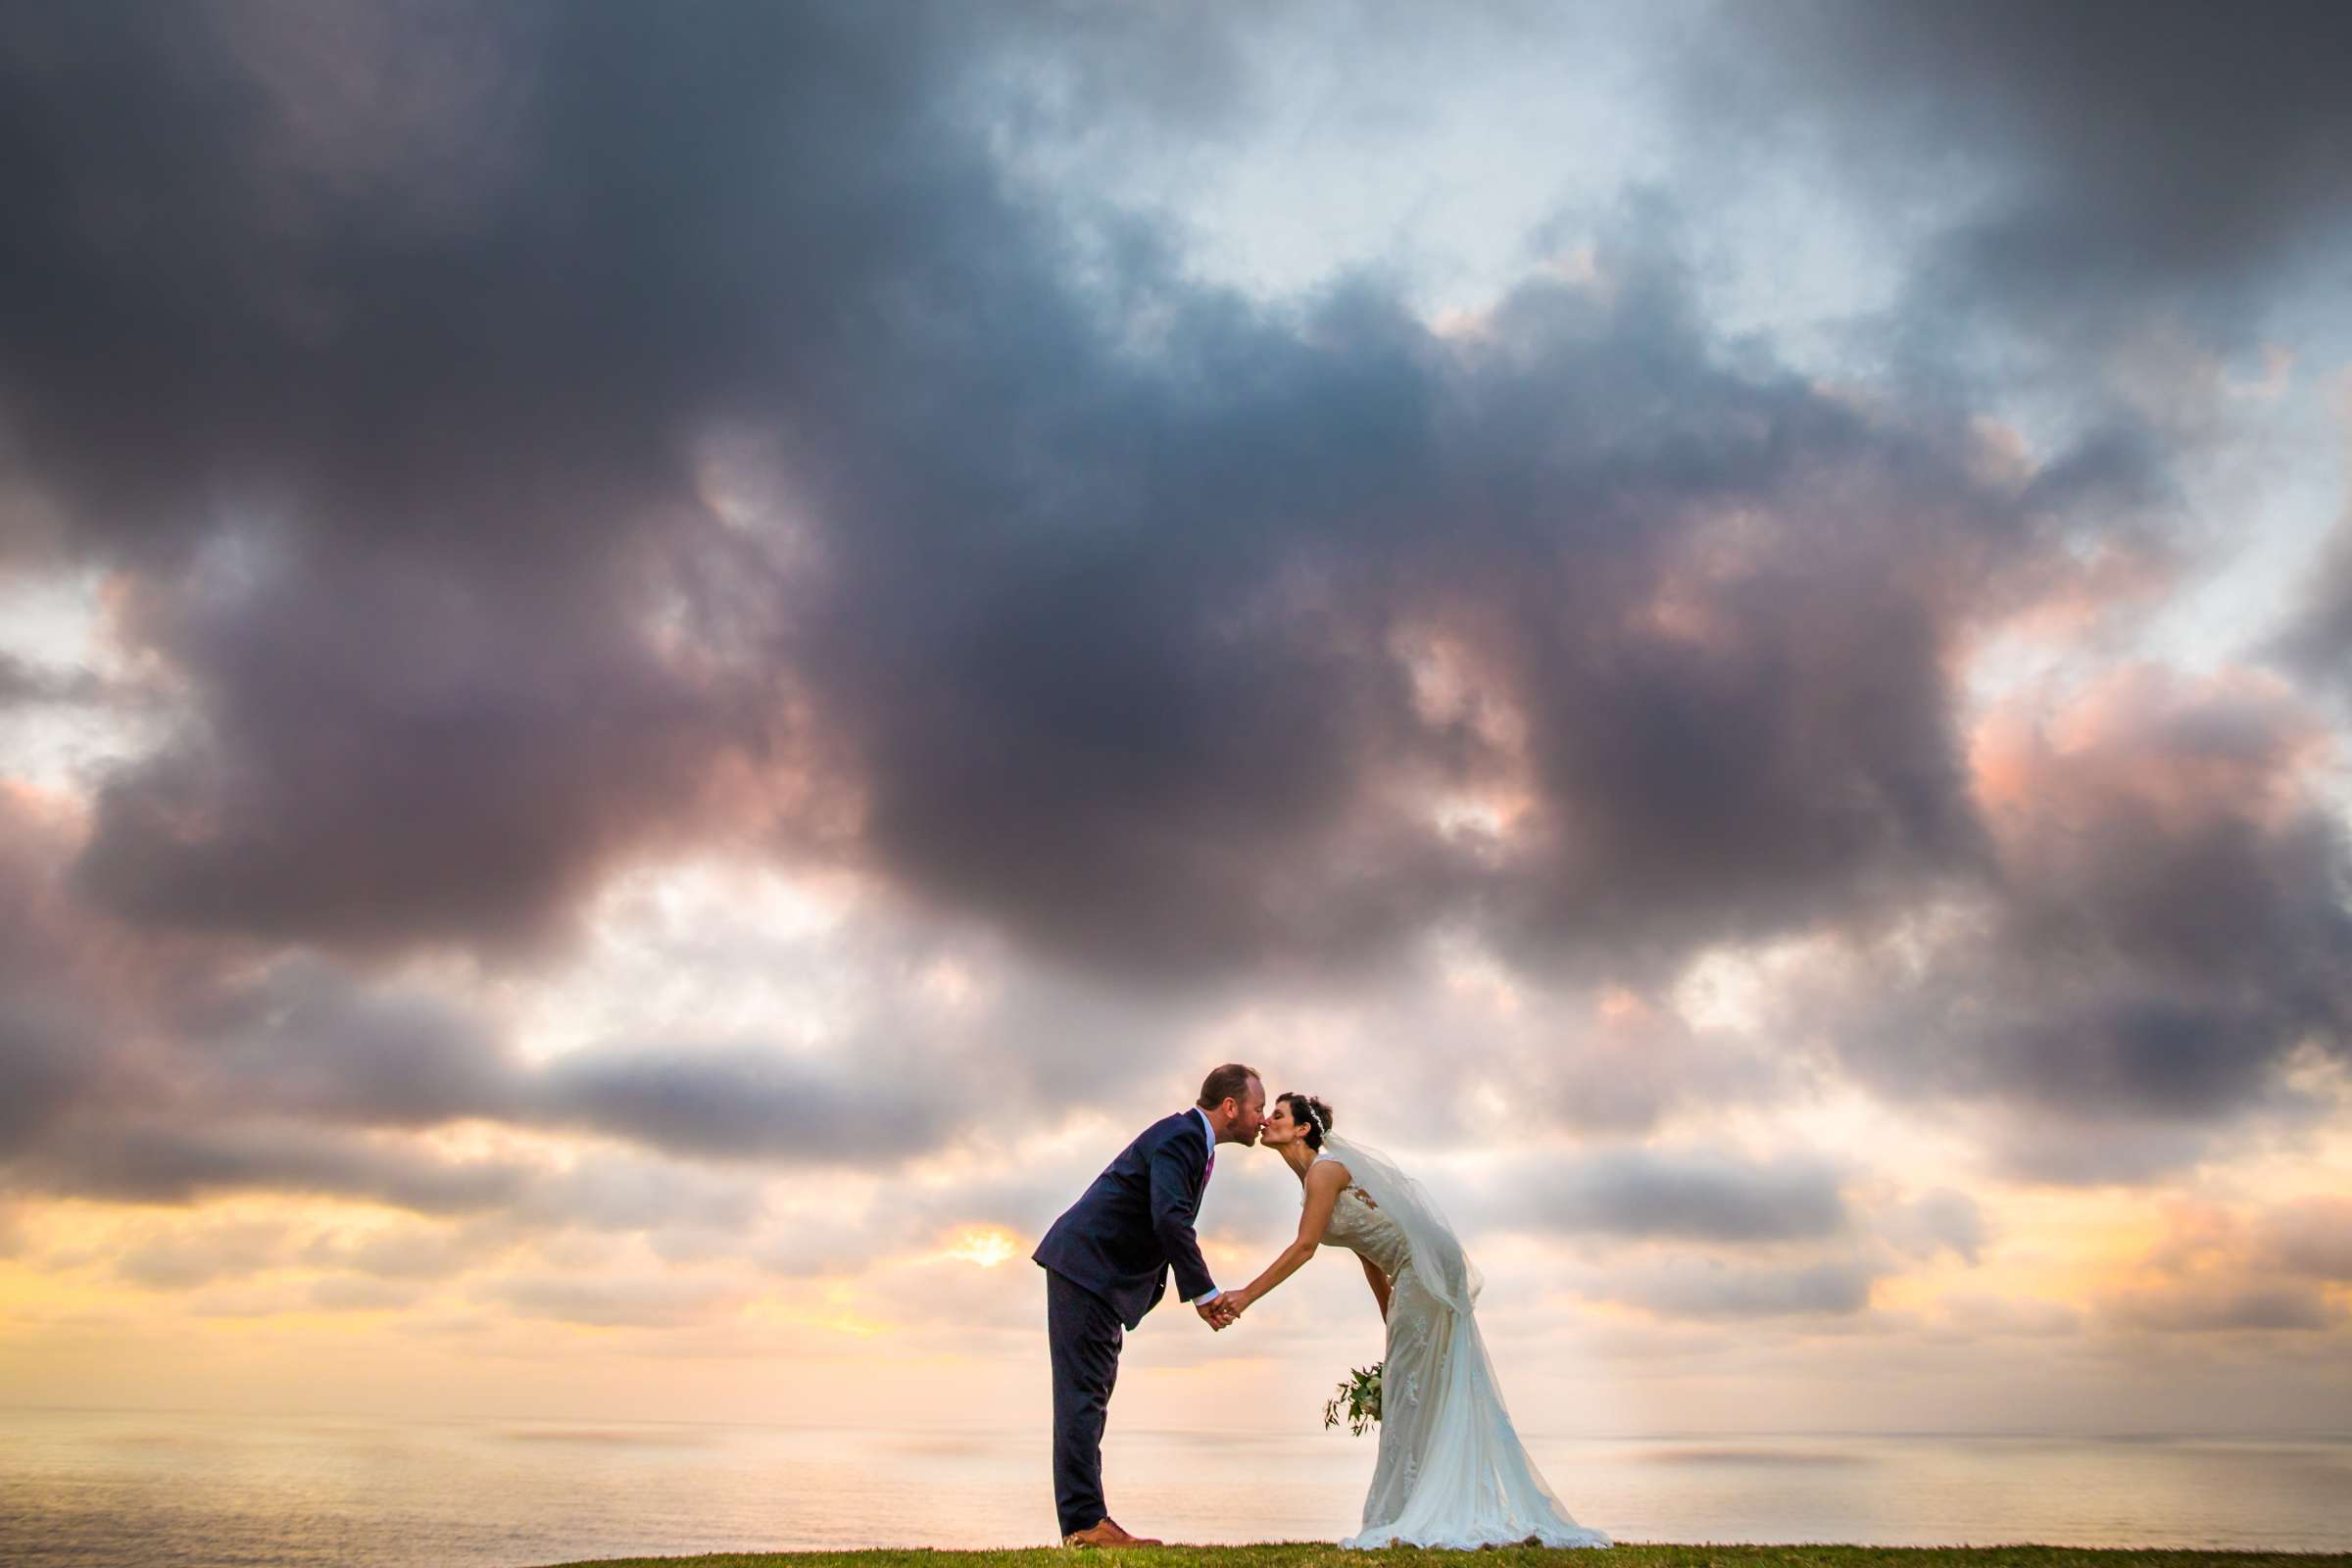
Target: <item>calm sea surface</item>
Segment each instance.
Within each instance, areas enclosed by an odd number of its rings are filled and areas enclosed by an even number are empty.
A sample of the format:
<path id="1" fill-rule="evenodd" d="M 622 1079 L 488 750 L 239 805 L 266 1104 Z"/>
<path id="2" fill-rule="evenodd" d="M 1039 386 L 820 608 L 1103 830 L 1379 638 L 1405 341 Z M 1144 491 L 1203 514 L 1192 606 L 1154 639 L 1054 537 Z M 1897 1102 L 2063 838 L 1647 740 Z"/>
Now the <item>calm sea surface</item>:
<path id="1" fill-rule="evenodd" d="M 963 1546 L 1046 1544 L 1054 1531 L 1045 1450 L 1033 1434 L 651 1423 L 406 1422 L 377 1419 L 220 1417 L 169 1412 L 0 1410 L 0 1561 L 12 1565 L 333 1565 L 337 1568 L 512 1568 L 590 1557 L 898 1544 Z M 2343 1551 L 2352 1548 L 2352 1438 L 2098 1438 L 1797 1435 L 1528 1439 L 1539 1465 L 1577 1518 L 1624 1541 L 1929 1544 L 2040 1543 Z M 1338 1538 L 1353 1529 L 1375 1444 L 1341 1432 L 1222 1437 L 1112 1429 L 1105 1463 L 1117 1516 L 1171 1539 L 1203 1543 Z"/>

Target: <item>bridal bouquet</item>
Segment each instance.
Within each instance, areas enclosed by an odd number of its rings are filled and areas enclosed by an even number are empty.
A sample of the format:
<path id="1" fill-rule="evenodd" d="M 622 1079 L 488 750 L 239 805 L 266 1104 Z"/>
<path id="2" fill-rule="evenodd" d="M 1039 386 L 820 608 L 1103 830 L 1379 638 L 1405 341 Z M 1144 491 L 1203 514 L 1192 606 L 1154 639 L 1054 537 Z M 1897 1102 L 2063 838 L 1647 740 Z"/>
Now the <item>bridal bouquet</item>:
<path id="1" fill-rule="evenodd" d="M 1351 1369 L 1351 1377 L 1338 1386 L 1338 1395 L 1326 1403 L 1325 1424 L 1327 1429 L 1338 1425 L 1342 1419 L 1347 1419 L 1353 1435 L 1360 1436 L 1381 1419 L 1381 1380 L 1384 1363 L 1375 1363 L 1372 1367 Z"/>

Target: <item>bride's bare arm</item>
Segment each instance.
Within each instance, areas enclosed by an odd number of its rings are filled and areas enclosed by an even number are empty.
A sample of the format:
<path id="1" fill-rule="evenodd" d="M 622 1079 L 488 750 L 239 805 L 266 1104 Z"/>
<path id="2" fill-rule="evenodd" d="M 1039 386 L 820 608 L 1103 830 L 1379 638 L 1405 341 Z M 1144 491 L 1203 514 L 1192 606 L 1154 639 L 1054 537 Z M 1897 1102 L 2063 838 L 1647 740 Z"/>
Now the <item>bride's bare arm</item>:
<path id="1" fill-rule="evenodd" d="M 1345 1166 L 1334 1159 L 1312 1164 L 1305 1177 L 1305 1198 L 1298 1235 L 1258 1277 L 1237 1293 L 1231 1310 L 1238 1315 L 1311 1258 L 1320 1246 L 1340 1193 L 1349 1180 Z"/>
<path id="2" fill-rule="evenodd" d="M 1391 1283 L 1388 1276 L 1367 1256 L 1358 1255 L 1384 1322 L 1388 1313 Z"/>

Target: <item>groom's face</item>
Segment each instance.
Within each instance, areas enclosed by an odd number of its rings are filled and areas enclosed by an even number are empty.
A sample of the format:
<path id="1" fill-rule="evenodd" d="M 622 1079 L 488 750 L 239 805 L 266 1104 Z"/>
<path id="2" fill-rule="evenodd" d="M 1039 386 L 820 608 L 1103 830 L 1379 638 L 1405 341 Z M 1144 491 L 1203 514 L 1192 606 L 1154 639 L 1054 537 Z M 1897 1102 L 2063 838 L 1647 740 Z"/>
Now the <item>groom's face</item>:
<path id="1" fill-rule="evenodd" d="M 1234 1125 L 1238 1141 L 1247 1146 L 1254 1145 L 1265 1121 L 1266 1097 L 1261 1083 L 1253 1079 L 1248 1085 L 1248 1098 L 1240 1103 L 1239 1113 Z"/>

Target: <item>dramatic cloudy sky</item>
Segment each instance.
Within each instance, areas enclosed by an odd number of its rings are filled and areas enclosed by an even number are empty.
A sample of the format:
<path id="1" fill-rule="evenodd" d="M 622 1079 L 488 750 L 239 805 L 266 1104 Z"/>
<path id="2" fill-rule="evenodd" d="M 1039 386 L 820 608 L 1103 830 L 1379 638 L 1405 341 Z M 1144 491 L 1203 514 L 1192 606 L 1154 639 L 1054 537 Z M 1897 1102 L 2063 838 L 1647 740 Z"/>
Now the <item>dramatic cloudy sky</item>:
<path id="1" fill-rule="evenodd" d="M 1531 1429 L 2338 1427 L 2352 1387 L 2352 107 L 2340 6 L 2078 5 L 688 5 L 160 3 L 7 7 L 0 37 L 0 1380 L 21 1402 L 1044 1423 L 1040 1232 L 1128 1136 L 1239 1057 L 1423 1169 L 1472 1241 L 1505 1387 Z M 1225 1336 L 1164 1311 L 1130 1342 L 1124 1421 L 1298 1424 L 1380 1333 L 1356 1271 L 1327 1258 Z M 1271 1155 L 1222 1160 L 1203 1216 L 1214 1271 L 1239 1284 L 1289 1237 L 1298 1190 Z"/>

